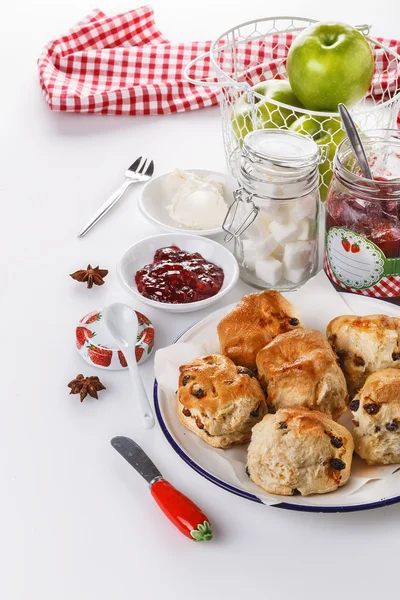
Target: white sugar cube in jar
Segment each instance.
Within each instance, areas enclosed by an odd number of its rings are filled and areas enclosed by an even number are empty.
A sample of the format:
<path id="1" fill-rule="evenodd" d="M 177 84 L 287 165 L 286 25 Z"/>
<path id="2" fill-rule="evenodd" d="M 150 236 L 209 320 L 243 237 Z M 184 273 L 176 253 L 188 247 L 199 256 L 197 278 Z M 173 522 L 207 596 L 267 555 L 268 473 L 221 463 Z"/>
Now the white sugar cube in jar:
<path id="1" fill-rule="evenodd" d="M 309 138 L 290 131 L 267 129 L 250 132 L 244 139 L 238 177 L 239 188 L 235 193 L 235 202 L 231 207 L 225 230 L 233 236 L 235 241 L 234 253 L 239 263 L 241 278 L 258 289 L 277 289 L 283 291 L 297 289 L 316 273 L 318 266 L 319 170 L 319 147 Z"/>

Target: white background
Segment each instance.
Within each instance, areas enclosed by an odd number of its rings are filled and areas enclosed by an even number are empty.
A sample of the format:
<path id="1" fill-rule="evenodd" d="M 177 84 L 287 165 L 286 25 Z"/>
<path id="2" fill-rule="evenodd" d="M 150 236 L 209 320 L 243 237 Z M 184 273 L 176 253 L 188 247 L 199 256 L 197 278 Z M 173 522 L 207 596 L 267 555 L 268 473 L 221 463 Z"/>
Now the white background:
<path id="1" fill-rule="evenodd" d="M 0 523 L 0 599 L 5 600 L 63 600 L 182 599 L 259 597 L 281 600 L 323 597 L 329 599 L 388 595 L 397 592 L 400 505 L 362 513 L 322 515 L 291 512 L 257 505 L 224 492 L 196 474 L 170 448 L 157 427 L 146 433 L 138 424 L 127 372 L 99 372 L 107 388 L 98 402 L 68 395 L 67 382 L 78 373 L 95 374 L 74 350 L 74 323 L 90 310 L 118 300 L 132 301 L 116 279 L 115 265 L 123 250 L 137 239 L 157 232 L 136 212 L 136 190 L 132 187 L 122 203 L 85 238 L 79 241 L 75 233 L 119 182 L 126 167 L 140 154 L 154 159 L 158 173 L 177 167 L 225 170 L 218 108 L 164 117 L 98 117 L 50 113 L 44 102 L 37 78 L 36 60 L 44 43 L 62 33 L 94 7 L 91 0 L 9 0 L 2 6 L 1 65 L 1 154 L 0 167 L 1 217 L 1 260 Z M 373 35 L 400 36 L 398 0 L 360 0 L 327 2 L 287 0 L 283 2 L 202 0 L 153 0 L 158 26 L 173 41 L 213 38 L 227 28 L 253 18 L 283 14 L 374 24 Z M 167 477 L 200 505 L 214 523 L 215 540 L 209 544 L 193 544 L 174 530 L 151 499 L 146 483 L 110 448 L 109 439 L 118 433 L 132 436 L 145 448 Z M 157 328 L 157 347 L 169 344 L 180 331 L 203 314 L 171 315 L 145 308 Z M 67 276 L 89 262 L 111 270 L 104 286 L 90 291 Z M 99 7 L 110 15 L 136 6 L 128 1 L 105 1 Z M 146 364 L 141 371 L 151 393 L 152 364 Z M 242 283 L 225 301 L 237 300 L 248 289 Z"/>

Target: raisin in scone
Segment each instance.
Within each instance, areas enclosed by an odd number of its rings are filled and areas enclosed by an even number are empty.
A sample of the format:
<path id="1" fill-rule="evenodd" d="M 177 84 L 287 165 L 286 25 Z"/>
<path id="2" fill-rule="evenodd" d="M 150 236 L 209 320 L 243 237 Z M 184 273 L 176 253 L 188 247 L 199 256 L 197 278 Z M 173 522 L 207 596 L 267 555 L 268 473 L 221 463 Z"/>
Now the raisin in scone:
<path id="1" fill-rule="evenodd" d="M 258 381 L 249 369 L 235 365 L 228 357 L 220 355 L 209 355 L 194 360 L 180 367 L 179 384 L 177 394 L 178 415 L 181 422 L 188 428 L 214 447 L 225 448 L 237 443 L 249 442 L 252 427 L 262 418 L 266 411 L 266 405 L 265 396 Z"/>
<path id="2" fill-rule="evenodd" d="M 278 292 L 268 290 L 245 296 L 231 312 L 221 320 L 217 328 L 222 353 L 231 359 L 237 364 L 255 371 L 257 353 L 278 334 L 290 331 L 300 326 L 300 315 L 293 305 Z"/>
<path id="3" fill-rule="evenodd" d="M 354 433 L 356 451 L 369 465 L 380 464 L 395 464 L 400 463 L 400 369 L 387 368 L 370 375 L 357 395 L 350 403 L 350 407 L 353 413 Z"/>
<path id="4" fill-rule="evenodd" d="M 354 447 L 354 442 L 349 431 L 319 411 L 312 411 L 302 408 L 288 408 L 279 410 L 274 414 L 268 414 L 253 428 L 251 442 L 248 449 L 247 471 L 253 482 L 270 494 L 289 495 L 301 494 L 305 496 L 310 494 L 331 492 L 344 485 L 349 479 Z"/>
<path id="5" fill-rule="evenodd" d="M 391 367 L 400 368 L 400 319 L 383 315 L 372 315 L 366 316 L 344 315 L 334 319 L 328 324 L 327 331 L 328 340 L 339 358 L 346 379 L 350 397 L 353 397 L 364 384 L 368 376 L 372 373 L 382 369 Z"/>
<path id="6" fill-rule="evenodd" d="M 316 330 L 301 328 L 277 336 L 257 354 L 256 362 L 259 378 L 268 393 L 268 405 L 276 409 L 298 406 L 314 410 L 318 410 L 327 414 L 336 420 L 346 411 L 348 396 L 345 378 L 337 362 L 337 358 L 328 342 L 321 332 Z"/>

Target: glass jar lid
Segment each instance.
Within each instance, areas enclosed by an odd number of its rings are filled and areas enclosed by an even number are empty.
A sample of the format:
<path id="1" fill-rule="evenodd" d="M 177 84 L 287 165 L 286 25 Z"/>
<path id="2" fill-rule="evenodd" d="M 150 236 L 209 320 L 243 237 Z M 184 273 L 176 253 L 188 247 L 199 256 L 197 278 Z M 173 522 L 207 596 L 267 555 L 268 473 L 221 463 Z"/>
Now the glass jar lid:
<path id="1" fill-rule="evenodd" d="M 318 166 L 320 154 L 318 145 L 310 138 L 298 133 L 276 129 L 255 130 L 246 136 L 244 140 L 238 176 L 239 183 L 248 193 L 260 198 L 294 199 L 310 193 L 317 185 L 319 175 Z"/>
<path id="2" fill-rule="evenodd" d="M 319 157 L 319 149 L 316 143 L 310 138 L 296 133 L 278 129 L 265 129 L 251 132 L 245 137 L 243 145 L 243 151 L 254 158 L 278 167 L 287 167 L 293 169 L 302 169 L 312 168 L 318 163 Z"/>

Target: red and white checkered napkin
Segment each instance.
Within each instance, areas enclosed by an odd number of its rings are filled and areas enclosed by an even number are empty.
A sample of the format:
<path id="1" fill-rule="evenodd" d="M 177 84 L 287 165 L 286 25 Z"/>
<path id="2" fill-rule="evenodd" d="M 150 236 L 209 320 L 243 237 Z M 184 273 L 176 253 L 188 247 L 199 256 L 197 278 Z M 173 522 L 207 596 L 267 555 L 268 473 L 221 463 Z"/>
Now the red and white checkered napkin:
<path id="1" fill-rule="evenodd" d="M 218 104 L 218 86 L 191 85 L 183 76 L 185 66 L 193 59 L 210 50 L 211 41 L 171 44 L 156 27 L 152 10 L 148 5 L 114 17 L 109 17 L 97 9 L 80 22 L 65 35 L 47 44 L 38 61 L 40 81 L 47 102 L 52 110 L 87 113 L 140 115 L 147 114 L 165 114 L 195 109 Z M 278 68 L 286 58 L 287 50 L 293 39 L 293 33 L 283 33 L 272 36 L 268 43 L 257 41 L 247 42 L 244 51 L 245 80 L 249 79 L 246 66 L 262 63 L 263 78 L 267 72 L 275 77 Z M 376 99 L 400 85 L 397 79 L 397 72 L 388 65 L 386 54 L 377 49 L 376 60 L 379 72 L 386 71 L 385 76 L 373 81 L 371 91 Z M 208 58 L 194 64 L 191 75 L 194 79 L 202 81 L 216 78 Z M 400 41 L 377 38 L 381 42 L 400 53 Z M 221 66 L 230 72 L 229 54 L 222 58 L 228 63 Z M 257 68 L 251 76 L 257 81 Z"/>
<path id="2" fill-rule="evenodd" d="M 198 42 L 171 44 L 156 27 L 152 10 L 148 5 L 110 18 L 99 10 L 95 10 L 63 36 L 47 44 L 38 61 L 40 82 L 48 105 L 52 110 L 87 113 L 140 115 L 149 114 L 165 114 L 190 110 L 218 104 L 218 89 L 191 85 L 184 79 L 183 72 L 186 65 L 197 56 L 209 50 L 211 42 Z M 206 73 L 201 69 L 202 80 Z"/>

